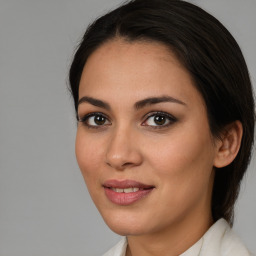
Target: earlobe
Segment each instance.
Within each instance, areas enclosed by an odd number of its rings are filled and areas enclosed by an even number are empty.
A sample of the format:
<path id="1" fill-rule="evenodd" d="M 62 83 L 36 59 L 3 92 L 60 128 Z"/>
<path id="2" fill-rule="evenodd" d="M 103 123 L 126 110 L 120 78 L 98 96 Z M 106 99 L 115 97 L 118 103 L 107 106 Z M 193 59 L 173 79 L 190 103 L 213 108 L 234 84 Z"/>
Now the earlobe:
<path id="1" fill-rule="evenodd" d="M 234 160 L 237 155 L 240 148 L 243 132 L 243 128 L 241 122 L 237 120 L 237 121 L 227 125 L 223 130 L 221 137 L 216 143 L 216 155 L 214 161 L 214 166 L 218 168 L 220 168 L 224 167 L 228 165 Z"/>

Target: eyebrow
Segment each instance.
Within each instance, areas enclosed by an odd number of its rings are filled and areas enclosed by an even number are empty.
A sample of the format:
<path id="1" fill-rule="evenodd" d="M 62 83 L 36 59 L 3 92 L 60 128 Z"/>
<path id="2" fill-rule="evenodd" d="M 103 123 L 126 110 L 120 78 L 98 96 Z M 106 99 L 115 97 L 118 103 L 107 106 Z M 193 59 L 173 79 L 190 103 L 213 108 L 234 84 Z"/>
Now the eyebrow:
<path id="1" fill-rule="evenodd" d="M 135 109 L 139 110 L 140 109 L 148 105 L 151 105 L 159 103 L 166 102 L 177 103 L 182 105 L 186 105 L 185 103 L 180 100 L 177 99 L 169 96 L 164 96 L 160 97 L 152 97 L 144 99 L 135 103 Z"/>
<path id="2" fill-rule="evenodd" d="M 110 105 L 107 103 L 101 100 L 86 96 L 82 97 L 80 100 L 79 98 L 78 105 L 85 102 L 89 103 L 95 106 L 109 110 L 111 109 Z"/>
<path id="3" fill-rule="evenodd" d="M 151 105 L 164 102 L 168 102 L 180 104 L 186 106 L 186 104 L 180 100 L 177 99 L 169 96 L 162 96 L 160 97 L 150 97 L 139 101 L 134 104 L 134 108 L 137 110 L 138 110 L 148 105 Z M 86 102 L 98 107 L 103 108 L 107 110 L 111 110 L 111 108 L 109 104 L 101 100 L 93 98 L 94 97 L 92 97 L 85 96 L 80 99 L 79 98 L 78 105 L 79 105 L 82 103 Z"/>

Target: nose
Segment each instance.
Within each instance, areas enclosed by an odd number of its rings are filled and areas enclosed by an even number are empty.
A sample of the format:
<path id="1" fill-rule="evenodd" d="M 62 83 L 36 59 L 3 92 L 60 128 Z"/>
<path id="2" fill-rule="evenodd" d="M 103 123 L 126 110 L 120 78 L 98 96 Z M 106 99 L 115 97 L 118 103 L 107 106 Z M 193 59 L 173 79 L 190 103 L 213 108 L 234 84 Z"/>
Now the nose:
<path id="1" fill-rule="evenodd" d="M 106 155 L 106 163 L 114 169 L 117 170 L 122 170 L 136 166 L 139 166 L 142 162 L 143 158 L 141 153 L 139 149 L 140 149 L 138 141 L 138 136 L 136 136 L 133 132 L 123 129 L 118 129 L 112 135 L 109 140 L 109 144 L 107 148 Z"/>

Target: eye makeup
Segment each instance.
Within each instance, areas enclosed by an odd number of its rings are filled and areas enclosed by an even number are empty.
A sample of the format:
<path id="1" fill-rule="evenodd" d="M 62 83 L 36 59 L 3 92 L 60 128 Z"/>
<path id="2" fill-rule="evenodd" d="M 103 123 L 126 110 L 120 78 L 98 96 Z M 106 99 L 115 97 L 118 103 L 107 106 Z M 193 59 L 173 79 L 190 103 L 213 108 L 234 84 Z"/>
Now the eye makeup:
<path id="1" fill-rule="evenodd" d="M 162 111 L 153 111 L 155 112 L 150 112 L 143 116 L 141 126 L 145 126 L 149 127 L 153 129 L 161 129 L 166 128 L 178 121 L 177 120 L 177 118 L 170 114 Z M 90 113 L 83 116 L 84 117 L 79 117 L 78 121 L 88 128 L 98 129 L 102 128 L 106 128 L 106 126 L 111 126 L 112 124 L 110 118 L 106 115 L 101 112 L 92 112 Z"/>

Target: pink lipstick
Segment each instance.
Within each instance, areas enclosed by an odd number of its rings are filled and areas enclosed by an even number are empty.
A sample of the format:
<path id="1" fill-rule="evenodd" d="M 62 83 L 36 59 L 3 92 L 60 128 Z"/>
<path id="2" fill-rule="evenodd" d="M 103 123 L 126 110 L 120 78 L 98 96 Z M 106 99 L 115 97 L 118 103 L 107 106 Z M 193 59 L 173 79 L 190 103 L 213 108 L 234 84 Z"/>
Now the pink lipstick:
<path id="1" fill-rule="evenodd" d="M 119 205 L 123 205 L 123 206 L 132 204 L 150 194 L 154 188 L 155 187 L 151 185 L 147 185 L 136 181 L 130 180 L 107 180 L 103 185 L 107 198 L 113 203 Z"/>

